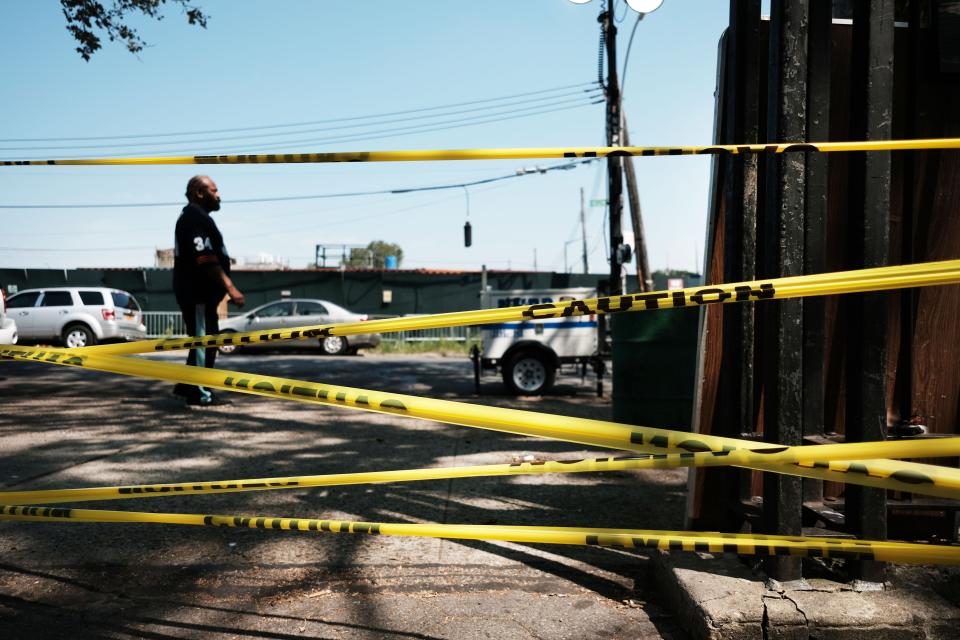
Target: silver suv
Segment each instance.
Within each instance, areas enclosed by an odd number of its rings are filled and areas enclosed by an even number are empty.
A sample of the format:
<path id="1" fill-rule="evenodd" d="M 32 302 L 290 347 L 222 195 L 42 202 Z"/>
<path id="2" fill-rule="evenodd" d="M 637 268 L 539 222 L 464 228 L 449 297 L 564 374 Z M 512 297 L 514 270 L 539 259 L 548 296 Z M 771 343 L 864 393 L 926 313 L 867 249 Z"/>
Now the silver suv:
<path id="1" fill-rule="evenodd" d="M 18 340 L 17 326 L 14 320 L 6 314 L 5 304 L 6 296 L 2 289 L 0 289 L 0 344 L 16 344 Z"/>
<path id="2" fill-rule="evenodd" d="M 127 292 L 115 289 L 92 287 L 59 287 L 23 290 L 7 299 L 7 314 L 16 321 L 20 340 L 29 341 L 61 341 L 65 347 L 75 348 L 93 345 L 100 341 L 113 340 L 139 340 L 147 337 L 141 309 L 135 298 Z"/>

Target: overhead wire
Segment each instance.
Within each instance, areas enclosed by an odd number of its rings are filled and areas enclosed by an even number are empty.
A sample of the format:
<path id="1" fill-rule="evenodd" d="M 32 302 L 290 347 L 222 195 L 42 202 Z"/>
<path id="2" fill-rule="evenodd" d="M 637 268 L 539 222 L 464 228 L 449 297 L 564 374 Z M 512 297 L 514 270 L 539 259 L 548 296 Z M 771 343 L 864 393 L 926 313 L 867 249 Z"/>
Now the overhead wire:
<path id="1" fill-rule="evenodd" d="M 435 115 L 425 115 L 366 123 L 307 129 L 299 129 L 285 132 L 253 134 L 194 140 L 139 142 L 125 144 L 93 145 L 60 145 L 17 147 L 0 147 L 0 151 L 33 151 L 59 149 L 115 149 L 149 147 L 172 144 L 188 144 L 247 140 L 257 138 L 271 138 L 329 131 L 334 131 L 433 118 L 464 114 L 479 111 L 489 111 L 489 107 L 479 107 Z M 417 126 L 429 126 L 469 121 L 475 118 L 485 118 L 497 115 L 504 115 L 544 107 L 577 102 L 578 100 L 555 101 L 559 99 L 575 95 L 579 98 L 596 99 L 599 95 L 599 89 L 569 92 L 546 98 L 538 98 L 507 103 L 494 107 L 496 109 L 534 102 L 541 102 L 545 104 L 494 113 L 489 112 L 470 118 L 430 123 Z M 361 132 L 356 135 L 366 135 L 366 132 Z"/>
<path id="2" fill-rule="evenodd" d="M 265 130 L 360 120 L 440 110 L 478 104 L 482 104 L 547 93 L 585 87 L 596 84 L 596 82 L 591 82 L 568 85 L 547 89 L 504 96 L 415 109 L 330 119 L 268 125 L 174 132 L 146 134 L 127 134 L 107 136 L 88 136 L 37 138 L 0 138 L 0 143 L 19 142 L 42 142 L 65 141 L 104 140 L 169 137 L 188 135 L 207 135 L 245 131 Z"/>
<path id="3" fill-rule="evenodd" d="M 222 204 L 237 204 L 322 199 L 379 195 L 402 194 L 425 191 L 431 191 L 469 187 L 540 173 L 559 170 L 569 170 L 581 165 L 596 162 L 597 158 L 587 158 L 538 168 L 536 171 L 517 170 L 514 173 L 466 182 L 365 191 L 285 196 L 223 200 Z M 85 203 L 63 204 L 0 204 L 0 209 L 78 209 L 101 208 L 133 208 L 183 205 L 182 201 L 176 202 L 124 203 Z"/>
<path id="4" fill-rule="evenodd" d="M 204 147 L 187 149 L 170 149 L 154 151 L 150 153 L 165 155 L 173 155 L 185 153 L 195 154 L 199 152 L 215 152 L 219 154 L 235 151 L 247 153 L 282 148 L 294 153 L 297 145 L 317 145 L 397 137 L 494 123 L 580 108 L 603 103 L 599 101 L 571 101 L 579 104 L 543 109 L 517 115 L 497 114 L 507 116 L 502 117 L 468 120 L 461 123 L 440 126 L 428 125 L 421 125 L 414 127 L 399 128 L 346 136 L 304 140 L 296 140 L 279 143 L 261 144 L 238 147 Z M 111 152 L 102 154 L 87 154 L 83 156 L 92 158 L 111 157 Z M 510 112 L 516 114 L 526 109 Z"/>

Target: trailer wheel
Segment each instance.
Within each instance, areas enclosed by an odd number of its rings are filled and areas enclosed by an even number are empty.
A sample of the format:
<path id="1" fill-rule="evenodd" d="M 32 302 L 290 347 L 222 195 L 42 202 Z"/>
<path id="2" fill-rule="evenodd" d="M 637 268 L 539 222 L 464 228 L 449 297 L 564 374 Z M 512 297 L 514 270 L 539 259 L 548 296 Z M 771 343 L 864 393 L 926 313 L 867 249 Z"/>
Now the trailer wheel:
<path id="1" fill-rule="evenodd" d="M 504 383 L 511 392 L 518 395 L 540 395 L 552 388 L 555 378 L 555 367 L 541 351 L 525 349 L 515 353 L 504 363 L 502 372 Z"/>

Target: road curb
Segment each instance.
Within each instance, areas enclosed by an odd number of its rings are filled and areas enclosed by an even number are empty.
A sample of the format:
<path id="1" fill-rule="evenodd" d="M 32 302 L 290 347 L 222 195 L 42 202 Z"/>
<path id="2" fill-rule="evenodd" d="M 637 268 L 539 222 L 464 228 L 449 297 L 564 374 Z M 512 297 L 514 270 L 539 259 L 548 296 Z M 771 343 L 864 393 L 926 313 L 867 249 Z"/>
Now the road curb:
<path id="1" fill-rule="evenodd" d="M 677 553 L 659 551 L 651 555 L 655 579 L 664 597 L 677 616 L 678 621 L 694 640 L 732 640 L 749 639 L 806 640 L 811 637 L 820 640 L 947 640 L 955 637 L 960 618 L 960 609 L 929 589 L 888 582 L 884 585 L 846 584 L 823 579 L 803 580 L 788 584 L 778 583 L 749 568 L 733 554 Z"/>

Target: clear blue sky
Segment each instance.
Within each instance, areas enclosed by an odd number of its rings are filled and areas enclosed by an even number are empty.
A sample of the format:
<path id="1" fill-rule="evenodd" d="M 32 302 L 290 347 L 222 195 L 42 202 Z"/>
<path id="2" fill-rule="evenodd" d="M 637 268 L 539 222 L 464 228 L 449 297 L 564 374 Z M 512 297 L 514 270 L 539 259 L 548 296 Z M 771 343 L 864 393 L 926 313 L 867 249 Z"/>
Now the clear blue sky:
<path id="1" fill-rule="evenodd" d="M 137 56 L 108 41 L 89 63 L 80 58 L 55 0 L 4 0 L 0 5 L 0 52 L 4 98 L 0 103 L 0 159 L 257 152 L 266 144 L 274 152 L 603 145 L 604 106 L 590 104 L 580 89 L 557 89 L 596 81 L 600 0 L 580 5 L 564 0 L 404 1 L 195 1 L 210 16 L 208 30 L 188 26 L 176 5 L 166 8 L 164 21 L 135 20 L 142 37 L 151 45 Z M 563 271 L 565 245 L 570 268 L 580 271 L 579 193 L 582 186 L 588 200 L 606 198 L 603 163 L 527 176 L 468 189 L 474 246 L 464 249 L 462 237 L 467 205 L 463 189 L 409 194 L 230 204 L 230 200 L 368 191 L 468 182 L 508 174 L 524 167 L 557 165 L 558 160 L 494 161 L 318 165 L 87 167 L 0 167 L 0 205 L 182 202 L 185 183 L 192 174 L 206 171 L 218 182 L 225 205 L 216 215 L 231 255 L 243 263 L 265 253 L 300 268 L 312 260 L 316 243 L 364 244 L 378 239 L 401 244 L 406 268 L 532 268 L 536 251 L 538 269 Z M 624 83 L 624 107 L 634 145 L 711 143 L 718 40 L 727 23 L 727 3 L 666 0 L 661 8 L 639 22 Z M 172 247 L 173 228 L 180 206 L 56 209 L 0 209 L 0 267 L 52 268 L 153 266 L 155 248 Z M 651 267 L 695 269 L 695 256 L 702 260 L 710 160 L 704 156 L 636 159 Z M 606 272 L 604 208 L 587 206 L 590 272 Z M 497 121 L 416 133 L 377 131 L 479 117 Z M 618 0 L 620 68 L 637 15 Z M 245 131 L 153 138 L 66 140 L 72 138 L 160 134 L 224 129 Z M 461 103 L 477 103 L 450 109 L 379 118 L 369 116 Z M 289 128 L 251 130 L 256 127 L 344 119 L 356 120 Z M 545 93 L 498 102 L 477 102 L 537 91 Z M 362 125 L 282 136 L 280 132 Z M 413 116 L 431 116 L 412 121 L 373 123 Z M 328 140 L 349 135 L 368 139 Z M 445 117 L 441 113 L 479 109 Z"/>

